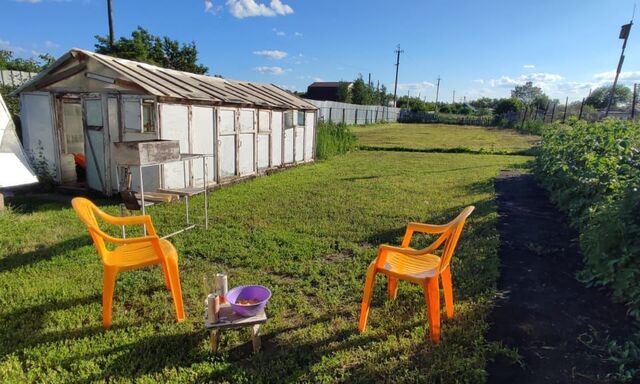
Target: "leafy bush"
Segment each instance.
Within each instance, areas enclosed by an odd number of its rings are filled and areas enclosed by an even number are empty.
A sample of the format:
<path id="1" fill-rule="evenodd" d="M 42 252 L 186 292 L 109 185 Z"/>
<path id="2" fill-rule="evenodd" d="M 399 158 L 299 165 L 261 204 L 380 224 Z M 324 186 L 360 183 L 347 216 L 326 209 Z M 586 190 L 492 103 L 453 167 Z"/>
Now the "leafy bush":
<path id="1" fill-rule="evenodd" d="M 493 112 L 497 115 L 513 112 L 517 112 L 523 109 L 523 103 L 519 100 L 515 98 L 505 98 L 499 100 L 496 105 Z"/>
<path id="2" fill-rule="evenodd" d="M 320 122 L 317 129 L 316 144 L 316 159 L 327 159 L 333 156 L 346 153 L 356 148 L 357 139 L 355 135 L 346 124 L 342 123 L 324 122 Z"/>
<path id="3" fill-rule="evenodd" d="M 536 170 L 542 182 L 550 191 L 553 199 L 560 207 L 568 212 L 573 223 L 580 232 L 580 243 L 585 259 L 586 266 L 580 277 L 590 285 L 607 286 L 612 290 L 614 298 L 626 303 L 632 316 L 640 319 L 640 260 L 640 161 L 640 125 L 629 121 L 609 120 L 594 123 L 572 120 L 568 125 L 556 124 L 544 129 L 542 142 L 536 162 Z"/>

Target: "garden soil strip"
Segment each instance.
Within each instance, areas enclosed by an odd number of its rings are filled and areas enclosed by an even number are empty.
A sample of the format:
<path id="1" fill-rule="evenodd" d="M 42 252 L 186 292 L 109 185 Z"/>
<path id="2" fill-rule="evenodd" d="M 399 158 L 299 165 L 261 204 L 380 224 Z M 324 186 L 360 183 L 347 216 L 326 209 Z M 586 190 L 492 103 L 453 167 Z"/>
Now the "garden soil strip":
<path id="1" fill-rule="evenodd" d="M 538 187 L 532 175 L 503 171 L 496 182 L 499 218 L 498 229 L 501 241 L 499 252 L 501 277 L 498 282 L 498 296 L 495 308 L 489 318 L 490 325 L 489 340 L 501 341 L 505 346 L 516 349 L 523 359 L 524 367 L 504 357 L 499 357 L 488 366 L 489 383 L 592 383 L 600 380 L 616 368 L 606 361 L 606 355 L 589 345 L 602 345 L 606 336 L 623 341 L 637 330 L 622 305 L 613 304 L 607 293 L 594 288 L 588 288 L 574 277 L 583 265 L 577 241 L 577 233 L 568 227 L 565 216 L 552 205 L 545 191 Z"/>

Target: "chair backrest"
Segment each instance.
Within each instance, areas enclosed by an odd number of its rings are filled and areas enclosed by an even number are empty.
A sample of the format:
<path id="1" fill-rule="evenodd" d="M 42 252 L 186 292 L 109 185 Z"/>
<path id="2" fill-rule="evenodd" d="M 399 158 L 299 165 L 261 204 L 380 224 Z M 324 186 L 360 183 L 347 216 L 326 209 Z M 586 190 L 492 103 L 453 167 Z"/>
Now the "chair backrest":
<path id="1" fill-rule="evenodd" d="M 100 211 L 100 209 L 88 199 L 80 197 L 72 198 L 72 206 L 79 218 L 86 226 L 97 250 L 97 252 L 103 260 L 108 253 L 103 236 L 104 232 L 100 228 L 95 213 L 96 211 Z"/>
<path id="2" fill-rule="evenodd" d="M 461 233 L 467 218 L 474 211 L 475 207 L 473 206 L 468 206 L 454 219 L 447 224 L 448 230 L 442 235 L 444 243 L 444 249 L 442 253 L 439 270 L 442 271 L 446 269 L 449 265 Z"/>

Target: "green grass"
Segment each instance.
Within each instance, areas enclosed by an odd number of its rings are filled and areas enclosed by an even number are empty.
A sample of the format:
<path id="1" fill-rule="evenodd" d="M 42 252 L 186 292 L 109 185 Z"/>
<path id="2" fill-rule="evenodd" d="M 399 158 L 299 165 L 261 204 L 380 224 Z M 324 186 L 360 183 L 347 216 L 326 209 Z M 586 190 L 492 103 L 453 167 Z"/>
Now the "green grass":
<path id="1" fill-rule="evenodd" d="M 496 218 L 493 179 L 501 168 L 521 167 L 527 158 L 518 156 L 360 151 L 321 162 L 299 167 L 215 191 L 210 195 L 211 229 L 196 229 L 172 238 L 181 256 L 180 265 L 187 320 L 176 325 L 169 293 L 164 288 L 159 267 L 119 274 L 114 303 L 113 327 L 105 332 L 101 327 L 101 264 L 83 227 L 67 205 L 10 199 L 13 208 L 0 214 L 0 376 L 3 382 L 228 382 L 232 383 L 281 382 L 483 382 L 487 360 L 503 349 L 485 341 L 486 320 L 498 273 Z M 424 339 L 428 333 L 423 297 L 419 287 L 401 283 L 397 301 L 386 300 L 383 277 L 376 284 L 367 333 L 360 335 L 356 329 L 365 271 L 379 243 L 399 243 L 406 221 L 447 222 L 469 203 L 478 207 L 468 222 L 452 264 L 456 314 L 453 320 L 443 322 L 442 342 L 437 347 Z M 263 328 L 263 351 L 255 356 L 250 353 L 249 334 L 244 330 L 223 332 L 220 355 L 211 355 L 203 329 L 203 275 L 227 271 L 231 286 L 249 283 L 268 285 L 274 293 L 268 307 L 269 321 Z M 175 229 L 184 209 L 179 204 L 153 206 L 150 210 L 160 234 Z M 428 239 L 418 235 L 414 246 L 424 246 Z M 192 200 L 192 207 L 202 206 L 202 195 Z M 111 213 L 119 212 L 116 205 L 102 204 Z"/>
<path id="2" fill-rule="evenodd" d="M 532 146 L 539 140 L 538 136 L 523 134 L 511 129 L 470 126 L 465 126 L 438 124 L 406 124 L 395 123 L 354 127 L 353 131 L 358 136 L 359 142 L 362 146 L 380 149 L 387 149 L 432 152 L 470 152 L 508 154 L 528 154 Z"/>

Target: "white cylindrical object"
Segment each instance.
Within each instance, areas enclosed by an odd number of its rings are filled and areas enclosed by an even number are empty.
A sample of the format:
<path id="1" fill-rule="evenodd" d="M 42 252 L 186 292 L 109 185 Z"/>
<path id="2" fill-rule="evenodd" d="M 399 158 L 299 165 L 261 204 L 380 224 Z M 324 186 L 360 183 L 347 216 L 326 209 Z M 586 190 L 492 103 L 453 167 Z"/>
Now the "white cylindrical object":
<path id="1" fill-rule="evenodd" d="M 228 288 L 228 279 L 226 274 L 224 273 L 217 273 L 215 277 L 216 289 L 218 293 L 219 294 L 223 296 L 227 294 Z"/>

